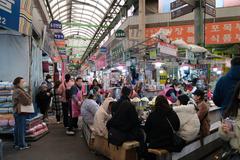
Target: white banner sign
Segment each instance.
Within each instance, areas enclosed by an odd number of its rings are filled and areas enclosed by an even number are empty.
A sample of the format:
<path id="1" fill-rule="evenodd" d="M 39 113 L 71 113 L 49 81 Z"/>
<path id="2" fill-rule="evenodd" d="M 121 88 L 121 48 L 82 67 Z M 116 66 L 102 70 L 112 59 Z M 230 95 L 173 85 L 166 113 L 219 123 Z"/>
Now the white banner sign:
<path id="1" fill-rule="evenodd" d="M 162 42 L 159 42 L 158 45 L 159 50 L 160 48 L 160 53 L 167 54 L 168 55 L 175 56 L 176 58 L 177 54 L 177 47 L 173 45 Z"/>

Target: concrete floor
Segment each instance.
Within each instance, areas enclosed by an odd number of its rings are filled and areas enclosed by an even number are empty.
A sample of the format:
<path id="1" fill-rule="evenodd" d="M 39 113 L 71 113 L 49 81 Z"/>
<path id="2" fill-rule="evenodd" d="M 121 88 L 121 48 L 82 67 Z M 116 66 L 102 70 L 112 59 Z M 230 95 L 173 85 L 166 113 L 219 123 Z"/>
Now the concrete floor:
<path id="1" fill-rule="evenodd" d="M 90 152 L 83 137 L 82 136 L 81 132 L 79 132 L 74 136 L 68 136 L 65 134 L 65 130 L 61 124 L 50 124 L 49 127 L 50 133 L 46 135 L 46 136 L 35 142 L 32 142 L 31 145 L 32 145 L 30 149 L 22 151 L 17 151 L 12 148 L 13 143 L 11 139 L 7 138 L 3 138 L 4 145 L 3 152 L 4 160 L 106 160 L 105 158 L 100 156 L 96 156 L 94 153 Z"/>

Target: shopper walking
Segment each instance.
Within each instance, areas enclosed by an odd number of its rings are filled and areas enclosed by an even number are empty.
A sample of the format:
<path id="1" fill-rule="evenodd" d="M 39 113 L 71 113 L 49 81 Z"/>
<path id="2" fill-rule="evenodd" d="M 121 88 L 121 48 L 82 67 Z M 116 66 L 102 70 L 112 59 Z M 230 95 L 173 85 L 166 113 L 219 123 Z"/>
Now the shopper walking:
<path id="1" fill-rule="evenodd" d="M 47 103 L 47 108 L 50 108 L 51 101 L 52 99 L 52 94 L 53 96 L 52 91 L 53 90 L 52 77 L 48 74 L 47 73 L 45 80 L 42 84 L 42 85 L 46 85 L 47 87 L 47 91 L 49 96 L 50 95 L 48 98 Z"/>
<path id="2" fill-rule="evenodd" d="M 45 80 L 42 84 L 46 84 L 48 89 L 48 93 L 49 91 L 50 93 L 53 88 L 52 82 L 50 81 L 52 81 L 52 77 L 48 74 L 47 73 Z"/>
<path id="3" fill-rule="evenodd" d="M 94 89 L 95 87 L 99 87 L 101 89 L 102 88 L 101 84 L 96 80 L 98 79 L 94 79 L 91 86 L 90 85 L 90 90 Z"/>
<path id="4" fill-rule="evenodd" d="M 70 74 L 66 74 L 65 77 L 65 81 L 63 82 L 62 83 L 59 88 L 59 94 L 61 95 L 62 109 L 63 115 L 63 119 L 64 127 L 67 128 L 69 127 L 69 118 L 68 114 L 69 108 L 71 105 L 71 88 L 74 84 L 75 83 L 71 80 L 71 76 Z"/>
<path id="5" fill-rule="evenodd" d="M 240 123 L 240 82 L 239 82 L 236 87 L 231 101 L 224 114 L 224 119 L 222 124 L 220 128 L 219 129 L 219 134 L 222 139 L 227 142 L 227 143 L 229 145 L 225 146 L 226 152 L 224 159 L 235 160 L 239 160 L 240 158 L 240 127 L 239 129 Z"/>
<path id="6" fill-rule="evenodd" d="M 48 88 L 46 84 L 42 84 L 39 88 L 38 94 L 36 96 L 36 100 L 37 106 L 40 110 L 40 113 L 43 114 L 43 119 L 44 121 L 48 121 L 48 117 L 49 103 L 49 99 L 51 95 L 48 91 Z"/>
<path id="7" fill-rule="evenodd" d="M 13 98 L 13 102 L 14 108 L 13 106 L 14 112 L 15 123 L 14 132 L 14 148 L 18 148 L 21 150 L 28 149 L 29 147 L 25 140 L 26 118 L 28 115 L 25 113 L 21 113 L 21 109 L 20 111 L 21 105 L 22 105 L 26 106 L 31 104 L 32 103 L 32 99 L 30 95 L 23 89 L 25 81 L 24 80 L 22 77 L 17 77 L 13 82 L 14 88 L 13 95 L 12 100 Z"/>
<path id="8" fill-rule="evenodd" d="M 69 128 L 67 132 L 67 134 L 72 134 L 74 128 L 77 129 L 78 127 L 78 119 L 80 115 L 80 111 L 83 100 L 82 85 L 82 79 L 81 77 L 77 77 L 75 81 L 75 86 L 74 84 L 71 88 L 71 98 L 70 117 Z"/>
<path id="9" fill-rule="evenodd" d="M 229 106 L 231 99 L 232 95 L 233 97 L 234 90 L 237 84 L 240 80 L 240 57 L 236 57 L 232 59 L 231 64 L 231 68 L 229 72 L 224 76 L 219 79 L 217 83 L 214 91 L 213 100 L 216 105 L 222 108 L 222 112 L 223 114 L 227 106 Z"/>
<path id="10" fill-rule="evenodd" d="M 62 108 L 61 97 L 59 93 L 59 88 L 61 84 L 61 81 L 56 81 L 54 85 L 53 96 L 53 108 L 55 109 L 56 115 L 56 120 L 58 124 L 60 123 L 61 119 L 61 112 Z"/>

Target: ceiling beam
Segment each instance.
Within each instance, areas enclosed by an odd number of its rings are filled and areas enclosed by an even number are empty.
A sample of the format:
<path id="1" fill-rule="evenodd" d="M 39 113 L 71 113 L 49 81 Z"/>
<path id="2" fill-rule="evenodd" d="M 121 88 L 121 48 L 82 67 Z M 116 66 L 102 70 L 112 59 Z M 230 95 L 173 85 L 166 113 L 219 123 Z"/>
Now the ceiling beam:
<path id="1" fill-rule="evenodd" d="M 112 20 L 110 26 L 109 24 L 108 29 L 104 29 L 104 32 L 99 39 L 96 40 L 96 36 L 99 32 L 99 31 L 103 29 L 104 28 L 99 28 L 96 32 L 95 36 L 94 36 L 92 41 L 90 43 L 82 58 L 82 64 L 86 59 L 98 46 L 106 36 L 110 33 L 111 29 L 115 27 L 121 19 L 121 14 L 122 10 L 127 9 L 129 9 L 134 2 L 134 0 L 127 0 L 123 6 L 125 6 L 126 7 L 122 7 L 116 17 Z M 106 19 L 107 15 L 108 17 L 111 11 L 112 11 L 111 9 L 115 10 L 114 4 L 115 6 L 116 1 L 113 1 L 112 5 L 111 5 L 110 9 L 105 16 L 101 25 L 103 25 L 108 22 Z M 93 41 L 97 40 L 96 41 L 96 42 Z M 90 47 L 91 46 L 93 47 Z"/>

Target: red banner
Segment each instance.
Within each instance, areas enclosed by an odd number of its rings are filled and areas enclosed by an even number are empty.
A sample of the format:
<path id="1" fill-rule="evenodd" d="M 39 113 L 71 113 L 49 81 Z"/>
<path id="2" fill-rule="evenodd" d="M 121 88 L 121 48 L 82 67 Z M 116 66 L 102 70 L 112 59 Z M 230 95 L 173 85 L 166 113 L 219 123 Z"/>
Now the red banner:
<path id="1" fill-rule="evenodd" d="M 207 23 L 205 27 L 206 44 L 223 44 L 236 43 L 240 43 L 240 21 L 227 21 L 227 22 Z M 192 25 L 183 25 L 179 26 L 160 27 L 156 28 L 146 28 L 146 38 L 150 38 L 153 34 L 157 33 L 160 29 L 160 28 L 169 29 L 170 33 L 169 37 L 171 40 L 182 39 L 188 43 L 193 44 L 194 42 L 194 26 Z M 153 40 L 152 40 L 147 43 L 149 44 L 155 41 Z"/>

